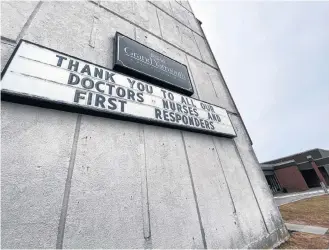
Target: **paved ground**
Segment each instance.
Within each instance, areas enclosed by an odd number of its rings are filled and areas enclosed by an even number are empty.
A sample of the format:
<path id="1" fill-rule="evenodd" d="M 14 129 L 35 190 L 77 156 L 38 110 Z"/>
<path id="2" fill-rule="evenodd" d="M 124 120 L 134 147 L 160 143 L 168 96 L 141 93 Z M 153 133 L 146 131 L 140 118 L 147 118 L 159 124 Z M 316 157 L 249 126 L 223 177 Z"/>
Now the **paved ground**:
<path id="1" fill-rule="evenodd" d="M 302 225 L 287 223 L 284 224 L 287 226 L 288 231 L 293 231 L 309 233 L 321 235 L 327 234 L 325 233 L 328 232 L 328 228 L 320 227 L 316 226 Z"/>
<path id="2" fill-rule="evenodd" d="M 321 188 L 313 188 L 306 191 L 295 193 L 282 193 L 274 195 L 274 199 L 276 203 L 279 206 L 288 203 L 303 199 L 308 198 L 315 196 L 323 195 L 325 193 L 323 189 Z"/>

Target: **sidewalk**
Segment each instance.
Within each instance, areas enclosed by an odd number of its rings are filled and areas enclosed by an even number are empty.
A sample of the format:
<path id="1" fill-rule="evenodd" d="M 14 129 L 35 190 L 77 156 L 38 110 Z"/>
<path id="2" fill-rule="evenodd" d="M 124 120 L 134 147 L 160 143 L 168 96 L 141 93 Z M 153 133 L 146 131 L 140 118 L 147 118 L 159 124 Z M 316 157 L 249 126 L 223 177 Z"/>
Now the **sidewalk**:
<path id="1" fill-rule="evenodd" d="M 320 227 L 316 226 L 302 225 L 287 223 L 285 223 L 286 226 L 289 231 L 294 231 L 308 233 L 322 235 L 326 234 L 329 230 L 328 228 Z"/>
<path id="2" fill-rule="evenodd" d="M 306 191 L 291 193 L 282 193 L 274 195 L 274 199 L 277 206 L 296 201 L 303 199 L 321 195 L 325 194 L 324 190 L 321 188 L 312 188 Z"/>

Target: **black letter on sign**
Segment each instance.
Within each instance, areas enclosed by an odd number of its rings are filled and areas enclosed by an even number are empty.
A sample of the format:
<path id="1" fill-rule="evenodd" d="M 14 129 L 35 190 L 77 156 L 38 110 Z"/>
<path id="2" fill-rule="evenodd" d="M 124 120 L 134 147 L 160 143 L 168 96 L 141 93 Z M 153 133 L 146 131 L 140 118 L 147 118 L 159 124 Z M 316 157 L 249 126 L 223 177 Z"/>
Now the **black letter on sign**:
<path id="1" fill-rule="evenodd" d="M 115 82 L 113 78 L 113 75 L 114 77 L 115 73 L 110 73 L 107 71 L 106 70 L 105 79 L 106 80 L 110 79 L 114 84 Z"/>
<path id="2" fill-rule="evenodd" d="M 79 99 L 83 99 L 83 100 L 85 99 L 84 95 L 86 95 L 86 92 L 85 91 L 77 90 L 75 91 L 74 102 L 79 103 Z"/>
<path id="3" fill-rule="evenodd" d="M 125 97 L 126 93 L 125 89 L 121 87 L 118 87 L 116 90 L 116 94 L 120 97 Z"/>
<path id="4" fill-rule="evenodd" d="M 87 105 L 91 105 L 92 101 L 92 93 L 90 92 L 89 91 L 87 101 Z"/>
<path id="5" fill-rule="evenodd" d="M 80 80 L 79 76 L 73 73 L 70 73 L 68 81 L 69 86 L 70 85 L 74 85 L 78 84 Z"/>
<path id="6" fill-rule="evenodd" d="M 111 95 L 112 95 L 112 90 L 115 86 L 116 85 L 108 84 L 109 83 L 105 84 L 109 87 L 108 90 L 108 94 Z"/>
<path id="7" fill-rule="evenodd" d="M 67 60 L 67 58 L 59 55 L 57 55 L 55 56 L 59 58 L 57 64 L 57 66 L 61 67 L 62 65 L 63 60 Z"/>
<path id="8" fill-rule="evenodd" d="M 79 63 L 77 60 L 74 64 L 73 62 L 75 62 L 71 59 L 70 59 L 68 67 L 69 70 L 72 70 L 72 66 L 74 68 L 73 71 L 77 71 L 78 69 Z"/>
<path id="9" fill-rule="evenodd" d="M 174 100 L 174 97 L 172 93 L 170 92 L 169 91 L 168 96 L 170 100 Z"/>
<path id="10" fill-rule="evenodd" d="M 165 110 L 163 112 L 163 116 L 164 120 L 169 121 L 168 112 L 169 111 Z"/>
<path id="11" fill-rule="evenodd" d="M 86 64 L 81 71 L 81 75 L 82 74 L 86 72 L 90 77 L 91 75 L 90 68 L 88 64 Z"/>
<path id="12" fill-rule="evenodd" d="M 153 93 L 153 87 L 149 85 L 146 85 L 146 91 L 151 94 Z"/>
<path id="13" fill-rule="evenodd" d="M 88 89 L 92 89 L 94 87 L 94 83 L 93 80 L 90 79 L 86 77 L 81 80 L 81 84 L 84 88 Z M 85 84 L 88 82 L 89 82 L 89 84 Z"/>
<path id="14" fill-rule="evenodd" d="M 96 67 L 95 66 L 94 77 L 99 77 L 97 78 L 103 79 L 103 69 L 99 69 Z"/>
<path id="15" fill-rule="evenodd" d="M 144 91 L 145 90 L 145 86 L 140 82 L 137 83 L 137 87 L 140 91 Z"/>
<path id="16" fill-rule="evenodd" d="M 99 105 L 100 104 L 102 108 L 105 108 L 104 101 L 105 103 L 105 97 L 99 94 L 96 94 L 95 105 L 97 108 Z"/>
<path id="17" fill-rule="evenodd" d="M 99 86 L 99 85 L 103 84 L 101 85 L 105 85 L 105 83 L 101 81 L 97 81 L 99 82 L 96 82 L 95 87 L 98 92 L 104 93 L 104 90 L 100 89 Z"/>
<path id="18" fill-rule="evenodd" d="M 127 78 L 129 83 L 130 83 L 130 86 L 132 89 L 135 83 L 135 80 L 130 80 L 132 79 Z"/>
<path id="19" fill-rule="evenodd" d="M 144 103 L 143 93 L 139 93 L 141 92 L 137 93 L 137 97 L 138 97 L 137 101 L 142 103 L 143 101 Z"/>
<path id="20" fill-rule="evenodd" d="M 127 104 L 127 101 L 121 100 L 119 100 L 117 101 L 121 103 L 121 110 L 119 111 L 124 112 L 125 111 L 124 107 L 125 109 L 125 104 Z"/>
<path id="21" fill-rule="evenodd" d="M 161 111 L 159 109 L 155 108 L 155 118 L 158 119 L 162 119 L 161 116 Z"/>
<path id="22" fill-rule="evenodd" d="M 135 101 L 135 92 L 129 89 L 127 91 L 127 97 L 130 101 L 131 100 Z"/>
<path id="23" fill-rule="evenodd" d="M 163 100 L 163 108 L 168 109 L 169 109 L 168 101 L 163 99 L 162 102 Z"/>
<path id="24" fill-rule="evenodd" d="M 117 107 L 116 103 L 116 99 L 114 98 L 108 98 L 108 101 L 111 106 L 108 106 L 108 109 L 113 110 L 115 110 Z"/>
<path id="25" fill-rule="evenodd" d="M 210 124 L 212 130 L 216 129 L 215 128 L 212 121 L 208 124 Z"/>
<path id="26" fill-rule="evenodd" d="M 163 98 L 167 99 L 166 98 L 166 91 L 162 89 L 161 90 L 163 94 Z"/>

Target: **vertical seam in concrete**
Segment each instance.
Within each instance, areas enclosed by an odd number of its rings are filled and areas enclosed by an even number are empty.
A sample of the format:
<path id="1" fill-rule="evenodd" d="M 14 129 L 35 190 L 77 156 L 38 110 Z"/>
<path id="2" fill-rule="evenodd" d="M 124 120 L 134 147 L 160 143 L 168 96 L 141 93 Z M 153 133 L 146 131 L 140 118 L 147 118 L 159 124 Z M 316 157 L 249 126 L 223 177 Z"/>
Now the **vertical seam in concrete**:
<path id="1" fill-rule="evenodd" d="M 99 18 L 98 15 L 98 11 L 100 7 L 99 8 L 100 4 L 100 1 L 98 1 L 98 5 L 94 7 L 94 11 L 93 16 L 92 24 L 89 40 L 89 46 L 93 48 L 95 48 L 95 39 L 96 33 L 95 29 L 96 23 Z"/>
<path id="2" fill-rule="evenodd" d="M 65 227 L 66 220 L 68 208 L 69 199 L 70 193 L 71 183 L 76 156 L 78 140 L 80 131 L 81 121 L 82 116 L 80 113 L 77 118 L 74 135 L 71 151 L 69 164 L 65 186 L 64 194 L 61 212 L 59 221 L 58 232 L 57 236 L 56 249 L 62 249 L 63 247 L 63 243 Z"/>
<path id="3" fill-rule="evenodd" d="M 24 35 L 26 31 L 29 27 L 31 23 L 41 6 L 43 2 L 41 1 L 40 0 L 34 9 L 26 22 L 23 27 L 16 40 L 17 43 Z"/>
<path id="4" fill-rule="evenodd" d="M 94 36 L 95 32 L 94 31 L 95 23 L 97 18 L 94 16 L 93 17 L 92 25 L 91 29 L 89 41 L 89 46 L 93 48 L 95 47 L 95 41 Z"/>
<path id="5" fill-rule="evenodd" d="M 207 245 L 206 241 L 204 228 L 203 225 L 199 207 L 198 202 L 197 196 L 196 194 L 194 182 L 192 173 L 189 160 L 185 141 L 184 136 L 182 131 L 180 131 L 184 147 L 184 150 L 187 163 L 190 177 L 193 194 L 196 206 L 197 213 L 198 217 L 201 234 L 204 247 L 204 249 L 207 249 Z"/>
<path id="6" fill-rule="evenodd" d="M 172 15 L 173 17 L 174 10 L 173 12 L 173 8 L 171 4 L 171 1 L 168 1 L 169 5 Z M 162 9 L 158 7 L 158 8 L 162 10 Z M 169 12 L 168 14 L 170 14 Z"/>
<path id="7" fill-rule="evenodd" d="M 198 33 L 195 31 L 190 27 L 175 17 L 174 14 L 172 14 L 168 13 L 167 10 L 165 10 L 161 8 L 156 5 L 151 1 L 147 1 L 161 11 L 166 14 L 179 23 L 187 28 L 193 32 Z M 173 9 L 170 3 L 170 0 L 169 2 L 171 9 L 172 13 L 173 13 Z M 193 15 L 194 17 L 194 13 L 192 13 Z M 183 7 L 185 6 L 180 5 Z M 201 33 L 200 36 L 202 36 Z"/>
<path id="8" fill-rule="evenodd" d="M 192 12 L 179 2 L 177 1 L 176 0 L 177 3 L 190 13 L 192 13 L 194 17 L 194 14 L 193 12 Z M 188 2 L 187 0 L 186 2 L 190 5 Z M 191 7 L 192 6 L 190 6 L 190 7 Z"/>
<path id="9" fill-rule="evenodd" d="M 214 140 L 214 137 L 212 137 L 213 144 L 217 155 L 217 157 L 221 170 L 222 171 L 226 186 L 227 186 L 228 191 L 232 204 L 233 208 L 233 212 L 236 216 L 236 209 L 232 195 L 229 187 L 228 184 L 224 170 L 223 166 L 220 159 L 217 147 L 216 148 L 216 144 Z"/>
<path id="10" fill-rule="evenodd" d="M 216 90 L 213 82 L 209 74 L 209 72 L 207 72 L 208 77 L 211 83 L 214 90 L 215 94 L 217 98 L 219 97 Z"/>
<path id="11" fill-rule="evenodd" d="M 199 95 L 197 87 L 194 79 L 190 65 L 188 60 L 187 55 L 188 54 L 184 53 L 185 55 L 188 67 L 190 70 L 191 74 L 190 75 L 192 79 L 193 84 L 196 91 L 197 96 L 198 100 L 200 98 Z"/>
<path id="12" fill-rule="evenodd" d="M 192 35 L 195 43 L 197 47 L 200 54 L 201 60 L 202 61 L 206 62 L 205 61 L 205 60 L 202 55 L 200 48 L 198 44 L 195 36 L 193 31 L 192 30 Z"/>
<path id="13" fill-rule="evenodd" d="M 143 220 L 143 231 L 145 242 L 145 248 L 150 249 L 148 248 L 152 248 L 151 227 L 150 217 L 149 200 L 148 186 L 147 169 L 147 164 L 146 147 L 145 136 L 144 125 L 141 125 L 142 129 L 143 141 L 143 146 L 144 162 L 142 166 L 141 172 L 142 184 L 142 200 Z M 146 203 L 145 201 L 146 198 Z"/>
<path id="14" fill-rule="evenodd" d="M 259 210 L 264 224 L 267 232 L 269 235 L 269 230 L 265 221 L 265 219 L 261 210 L 258 200 L 256 196 L 253 188 L 248 174 L 246 170 L 245 165 L 243 161 L 239 151 L 237 147 L 236 143 L 234 139 L 232 139 L 236 152 L 239 157 L 239 159 L 242 165 L 246 175 L 251 189 L 254 197 L 255 199 Z"/>
<path id="15" fill-rule="evenodd" d="M 157 18 L 160 32 L 162 39 L 163 37 L 161 26 L 160 21 L 158 14 L 157 8 L 155 6 L 156 14 Z"/>

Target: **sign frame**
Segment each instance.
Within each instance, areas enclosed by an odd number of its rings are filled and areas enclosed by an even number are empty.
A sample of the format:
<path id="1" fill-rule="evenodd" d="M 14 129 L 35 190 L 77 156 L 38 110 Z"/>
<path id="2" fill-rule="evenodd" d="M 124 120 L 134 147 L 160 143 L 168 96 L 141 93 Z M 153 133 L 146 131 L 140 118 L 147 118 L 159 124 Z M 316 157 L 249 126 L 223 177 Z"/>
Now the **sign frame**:
<path id="1" fill-rule="evenodd" d="M 172 90 L 179 93 L 190 96 L 194 94 L 194 87 L 191 80 L 187 66 L 151 48 L 150 48 L 131 38 L 118 32 L 116 32 L 114 39 L 114 46 L 113 53 L 114 51 L 113 64 L 113 70 L 121 73 L 131 75 L 131 76 L 142 80 L 161 87 Z M 137 69 L 126 66 L 119 58 L 119 42 L 120 36 L 121 36 L 129 40 L 150 51 L 152 51 L 156 54 L 158 54 L 164 58 L 174 62 L 181 66 L 183 66 L 186 70 L 187 76 L 187 80 L 190 85 L 190 89 L 184 88 L 173 83 L 149 74 L 145 72 L 142 72 Z"/>
<path id="2" fill-rule="evenodd" d="M 161 120 L 156 120 L 156 121 L 146 118 L 134 116 L 124 113 L 117 114 L 115 113 L 105 112 L 99 109 L 89 107 L 80 105 L 81 106 L 72 105 L 63 101 L 47 99 L 46 97 L 34 96 L 27 94 L 10 91 L 1 88 L 1 95 L 2 101 L 6 101 L 10 102 L 35 106 L 43 108 L 52 109 L 74 113 L 115 119 L 121 121 L 127 121 L 140 124 L 145 124 L 160 127 L 165 127 L 177 130 L 178 131 L 188 131 L 196 133 L 212 135 L 219 137 L 233 138 L 237 136 L 236 130 L 233 125 L 229 112 L 224 108 L 205 101 L 196 99 L 192 97 L 188 97 L 188 98 L 221 108 L 226 111 L 230 122 L 234 131 L 235 135 L 209 130 L 201 130 L 193 127 L 185 126 L 181 126 L 165 122 Z M 1 82 L 9 67 L 19 48 L 23 42 L 34 45 L 38 47 L 52 51 L 52 52 L 61 54 L 69 57 L 107 70 L 116 72 L 115 70 L 103 66 L 81 58 L 38 44 L 24 39 L 20 39 L 1 73 Z M 127 77 L 131 77 L 132 76 L 118 72 L 120 74 Z M 181 93 L 175 93 L 181 95 Z"/>

